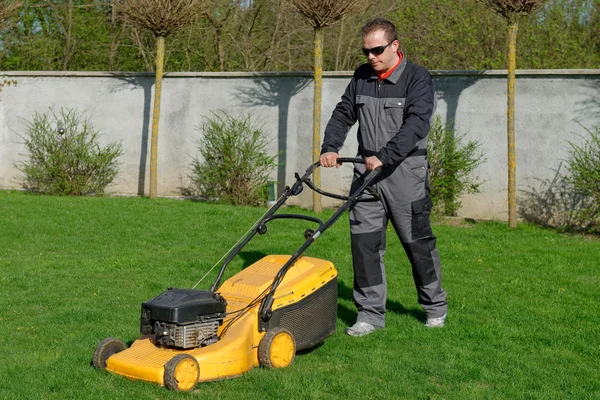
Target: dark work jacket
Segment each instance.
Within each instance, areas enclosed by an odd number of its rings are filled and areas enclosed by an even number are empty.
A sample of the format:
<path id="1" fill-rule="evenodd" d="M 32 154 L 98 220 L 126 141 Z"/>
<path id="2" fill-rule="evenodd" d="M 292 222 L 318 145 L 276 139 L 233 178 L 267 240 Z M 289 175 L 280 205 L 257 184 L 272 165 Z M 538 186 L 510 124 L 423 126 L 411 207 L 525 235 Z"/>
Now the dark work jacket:
<path id="1" fill-rule="evenodd" d="M 376 73 L 370 64 L 364 64 L 356 70 L 340 101 L 337 105 L 326 128 L 321 153 L 330 152 L 339 152 L 351 127 L 358 121 L 359 125 L 358 131 L 359 155 L 368 156 L 375 155 L 385 165 L 400 164 L 409 154 L 417 149 L 426 149 L 431 119 L 436 106 L 435 85 L 428 71 L 424 68 L 406 61 L 406 56 L 402 61 L 389 77 L 380 82 Z"/>

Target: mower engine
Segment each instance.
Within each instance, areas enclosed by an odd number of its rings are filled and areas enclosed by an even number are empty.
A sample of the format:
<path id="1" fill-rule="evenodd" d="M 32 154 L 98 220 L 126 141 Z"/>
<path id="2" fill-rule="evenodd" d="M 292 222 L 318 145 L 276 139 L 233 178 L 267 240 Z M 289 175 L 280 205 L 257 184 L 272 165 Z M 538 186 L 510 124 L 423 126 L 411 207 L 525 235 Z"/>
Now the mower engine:
<path id="1" fill-rule="evenodd" d="M 169 289 L 153 299 L 142 303 L 140 331 L 142 335 L 153 335 L 155 343 L 162 346 L 186 349 L 210 345 L 218 341 L 217 331 L 226 315 L 226 300 L 218 294 L 208 291 L 189 289 Z"/>

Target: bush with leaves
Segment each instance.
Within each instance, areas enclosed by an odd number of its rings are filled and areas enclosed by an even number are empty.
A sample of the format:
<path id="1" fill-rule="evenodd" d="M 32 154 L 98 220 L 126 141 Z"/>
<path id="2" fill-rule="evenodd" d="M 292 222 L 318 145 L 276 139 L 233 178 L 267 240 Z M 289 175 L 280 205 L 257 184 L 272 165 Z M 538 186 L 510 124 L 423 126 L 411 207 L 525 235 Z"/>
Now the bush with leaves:
<path id="1" fill-rule="evenodd" d="M 566 167 L 570 174 L 566 177 L 567 182 L 573 187 L 575 193 L 581 196 L 582 200 L 577 208 L 574 212 L 575 221 L 579 228 L 591 233 L 600 233 L 600 128 L 597 127 L 593 130 L 584 128 L 589 135 L 580 145 L 569 141 L 569 154 Z"/>
<path id="2" fill-rule="evenodd" d="M 431 195 L 434 205 L 434 211 L 444 216 L 455 216 L 461 205 L 460 195 L 464 193 L 479 193 L 481 184 L 477 177 L 473 178 L 471 174 L 476 167 L 486 161 L 479 149 L 480 145 L 478 141 L 469 141 L 463 145 L 464 136 L 457 136 L 451 126 L 450 122 L 444 124 L 437 114 L 432 121 L 428 142 L 428 158 L 430 165 L 430 175 Z"/>
<path id="3" fill-rule="evenodd" d="M 105 146 L 99 146 L 100 133 L 84 117 L 84 113 L 71 109 L 62 109 L 57 113 L 51 108 L 48 113 L 40 114 L 36 112 L 32 121 L 27 122 L 27 131 L 23 137 L 25 145 L 29 153 L 27 160 L 15 166 L 24 173 L 23 185 L 26 190 L 56 195 L 103 195 L 108 185 L 112 183 L 118 174 L 118 159 L 122 154 L 122 147 L 120 143 L 112 143 Z"/>
<path id="4" fill-rule="evenodd" d="M 537 179 L 539 185 L 525 189 L 519 205 L 520 213 L 525 220 L 544 226 L 554 227 L 561 231 L 600 234 L 600 127 L 592 130 L 583 127 L 590 136 L 582 140 L 580 145 L 570 141 L 567 160 L 561 161 L 552 179 Z"/>
<path id="5" fill-rule="evenodd" d="M 197 141 L 197 147 L 201 157 L 193 159 L 191 179 L 194 193 L 208 200 L 219 200 L 229 204 L 238 205 L 263 205 L 267 202 L 269 173 L 278 165 L 276 161 L 277 155 L 269 156 L 266 151 L 267 142 L 261 129 L 253 123 L 250 114 L 244 114 L 238 117 L 231 116 L 223 111 L 213 113 L 211 117 L 206 117 L 199 129 L 203 134 Z"/>

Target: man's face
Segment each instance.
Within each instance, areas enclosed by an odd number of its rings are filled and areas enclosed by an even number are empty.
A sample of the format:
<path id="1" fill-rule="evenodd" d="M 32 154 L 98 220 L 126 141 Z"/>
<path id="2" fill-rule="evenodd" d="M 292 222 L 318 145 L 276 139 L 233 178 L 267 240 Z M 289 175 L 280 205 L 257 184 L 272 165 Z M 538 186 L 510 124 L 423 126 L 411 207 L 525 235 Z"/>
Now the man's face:
<path id="1" fill-rule="evenodd" d="M 394 66 L 398 59 L 397 51 L 398 51 L 399 44 L 397 40 L 386 47 L 382 54 L 378 55 L 374 55 L 372 52 L 367 55 L 368 60 L 376 72 L 385 72 Z M 389 43 L 385 35 L 385 31 L 378 30 L 363 36 L 363 49 L 372 49 L 381 46 L 385 46 Z"/>

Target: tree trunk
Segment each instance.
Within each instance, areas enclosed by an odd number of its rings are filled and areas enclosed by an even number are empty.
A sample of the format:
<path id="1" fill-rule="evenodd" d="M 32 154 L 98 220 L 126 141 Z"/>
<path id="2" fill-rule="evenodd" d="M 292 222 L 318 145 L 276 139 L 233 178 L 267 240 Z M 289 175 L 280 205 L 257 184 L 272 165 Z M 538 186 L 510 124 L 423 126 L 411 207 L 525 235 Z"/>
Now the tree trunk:
<path id="1" fill-rule="evenodd" d="M 321 108 L 322 96 L 322 83 L 323 48 L 324 28 L 316 28 L 314 32 L 314 92 L 313 115 L 313 163 L 319 161 L 320 151 Z M 322 212 L 321 196 L 317 192 L 313 191 L 313 210 L 316 214 Z M 317 187 L 321 187 L 320 176 L 320 169 L 317 168 L 313 174 L 313 182 Z"/>
<path id="2" fill-rule="evenodd" d="M 115 7 L 111 5 L 111 23 L 110 27 L 111 33 L 111 41 L 109 49 L 109 56 L 108 67 L 109 71 L 116 71 L 116 63 L 118 48 L 119 48 L 122 35 L 125 33 L 125 24 L 119 24 L 117 19 L 117 15 Z"/>
<path id="3" fill-rule="evenodd" d="M 133 38 L 137 45 L 143 60 L 144 60 L 144 65 L 147 71 L 149 72 L 153 70 L 152 68 L 152 64 L 150 61 L 149 56 L 146 51 L 145 47 L 139 32 L 136 26 L 134 26 L 136 25 L 132 26 L 132 30 Z"/>
<path id="4" fill-rule="evenodd" d="M 73 38 L 72 30 L 73 26 L 73 1 L 69 0 L 64 6 L 66 10 L 65 23 L 65 41 L 63 63 L 63 70 L 67 72 L 69 65 L 71 56 L 73 52 L 73 42 L 72 44 Z"/>
<path id="5" fill-rule="evenodd" d="M 335 70 L 338 71 L 340 70 L 341 49 L 344 36 L 344 21 L 342 20 L 340 24 L 340 30 L 338 34 L 337 46 L 336 47 L 335 66 Z"/>
<path id="6" fill-rule="evenodd" d="M 152 121 L 151 149 L 150 164 L 150 184 L 149 197 L 153 199 L 157 197 L 157 173 L 158 167 L 157 163 L 158 155 L 158 140 L 160 113 L 160 107 L 162 86 L 164 62 L 165 50 L 165 36 L 158 36 L 156 40 L 157 49 L 156 54 L 156 67 L 155 82 L 154 101 Z"/>
<path id="7" fill-rule="evenodd" d="M 516 162 L 515 139 L 515 81 L 516 59 L 516 44 L 518 25 L 517 21 L 509 23 L 508 52 L 507 106 L 507 130 L 508 152 L 508 216 L 510 228 L 516 228 L 517 223 L 516 200 Z"/>
<path id="8" fill-rule="evenodd" d="M 219 71 L 224 73 L 225 69 L 225 50 L 223 44 L 222 33 L 221 28 L 220 26 L 216 28 L 217 53 L 219 64 Z"/>
<path id="9" fill-rule="evenodd" d="M 284 10 L 282 5 L 280 5 L 277 14 L 276 21 L 268 49 L 266 50 L 265 55 L 263 66 L 263 70 L 267 71 L 271 71 L 271 65 L 273 50 L 276 45 L 279 38 L 279 32 L 282 18 Z"/>

